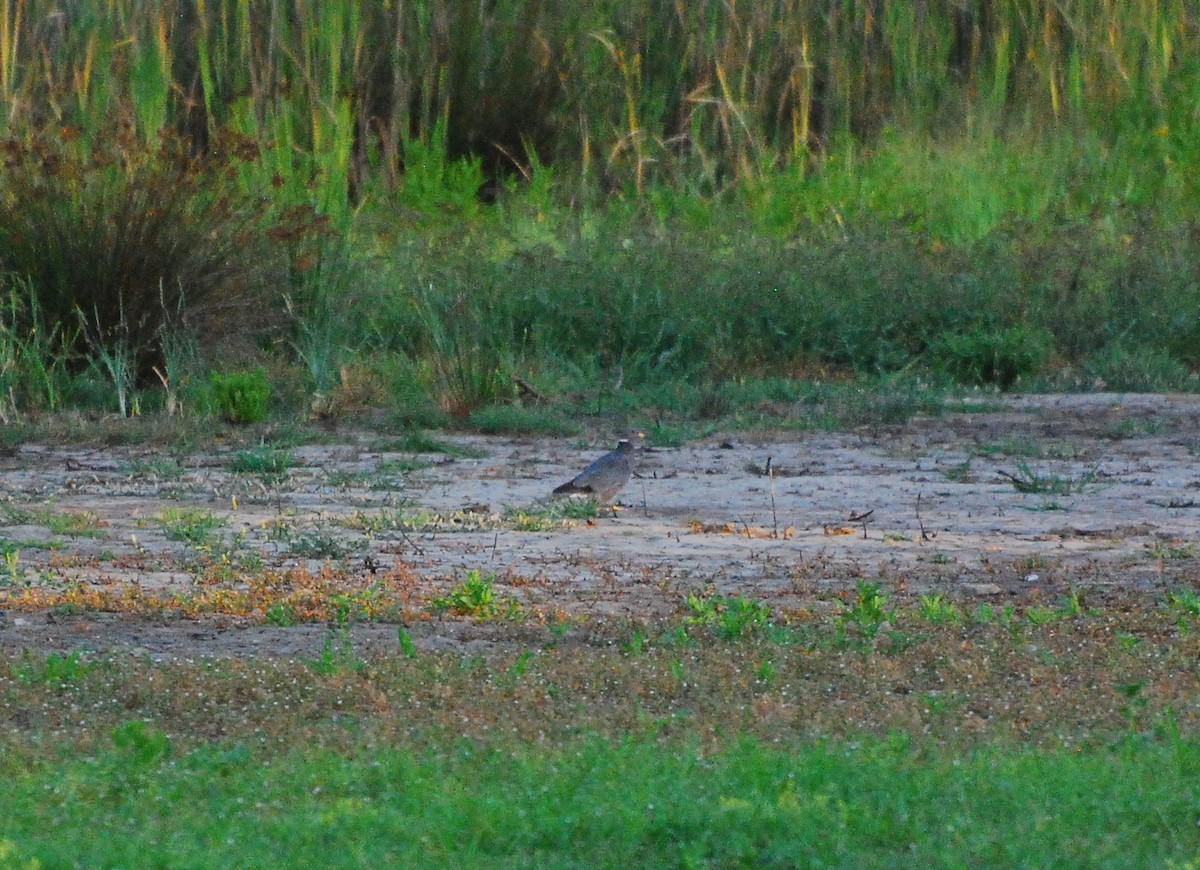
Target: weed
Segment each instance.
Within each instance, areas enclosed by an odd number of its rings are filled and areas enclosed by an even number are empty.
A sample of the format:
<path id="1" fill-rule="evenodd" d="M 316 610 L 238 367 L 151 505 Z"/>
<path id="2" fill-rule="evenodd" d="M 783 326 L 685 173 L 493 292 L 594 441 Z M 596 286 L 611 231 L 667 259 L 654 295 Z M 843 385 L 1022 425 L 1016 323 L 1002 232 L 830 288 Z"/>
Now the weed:
<path id="1" fill-rule="evenodd" d="M 235 424 L 249 424 L 258 422 L 266 418 L 271 392 L 264 369 L 260 368 L 253 370 L 238 370 L 225 373 L 211 372 L 209 378 L 215 405 L 225 420 Z"/>
<path id="2" fill-rule="evenodd" d="M 764 602 L 742 596 L 704 596 L 690 592 L 685 601 L 689 614 L 685 619 L 685 624 L 709 626 L 720 639 L 734 640 L 763 631 L 769 626 L 771 613 L 768 605 Z"/>
<path id="3" fill-rule="evenodd" d="M 383 475 L 401 475 L 431 467 L 430 462 L 411 457 L 382 461 L 376 467 L 376 473 Z"/>
<path id="4" fill-rule="evenodd" d="M 1108 423 L 1103 430 L 1103 436 L 1115 440 L 1129 439 L 1154 435 L 1160 432 L 1162 428 L 1162 422 L 1158 420 L 1134 418 L 1127 418 L 1122 420 Z"/>
<path id="5" fill-rule="evenodd" d="M 289 555 L 301 559 L 341 559 L 361 548 L 361 544 L 345 542 L 319 522 L 314 528 L 302 532 L 295 529 L 291 524 L 284 522 L 274 522 L 268 528 L 268 539 L 285 544 Z"/>
<path id="6" fill-rule="evenodd" d="M 372 445 L 372 449 L 381 452 L 393 452 L 441 454 L 457 458 L 482 458 L 485 454 L 478 449 L 437 438 L 420 430 L 411 429 L 398 436 L 377 439 Z"/>
<path id="7" fill-rule="evenodd" d="M 397 639 L 400 650 L 406 658 L 414 660 L 418 657 L 418 651 L 410 633 L 402 626 L 397 626 Z"/>
<path id="8" fill-rule="evenodd" d="M 279 627 L 289 627 L 295 625 L 297 620 L 295 608 L 288 600 L 281 600 L 270 603 L 265 610 L 265 619 L 268 624 Z"/>
<path id="9" fill-rule="evenodd" d="M 230 464 L 230 471 L 235 474 L 255 474 L 262 478 L 264 482 L 279 482 L 285 478 L 288 470 L 295 465 L 295 459 L 290 451 L 260 443 L 258 447 L 237 452 Z"/>
<path id="10" fill-rule="evenodd" d="M 1148 700 L 1142 693 L 1145 686 L 1145 680 L 1120 684 L 1115 687 L 1118 694 L 1127 701 L 1119 710 L 1126 718 L 1128 730 L 1133 733 L 1139 731 L 1148 705 Z"/>
<path id="11" fill-rule="evenodd" d="M 65 689 L 68 685 L 76 683 L 97 665 L 93 662 L 84 661 L 82 652 L 74 651 L 65 654 L 54 652 L 50 653 L 44 661 L 38 662 L 28 650 L 24 650 L 20 664 L 14 668 L 14 677 L 27 684 L 42 683 L 58 689 Z"/>
<path id="12" fill-rule="evenodd" d="M 156 520 L 168 540 L 184 542 L 196 548 L 211 545 L 211 533 L 225 525 L 225 520 L 204 509 L 194 508 L 165 508 Z"/>
<path id="13" fill-rule="evenodd" d="M 931 351 L 935 364 L 949 373 L 961 383 L 975 385 L 994 385 L 1003 390 L 1011 389 L 1022 377 L 1027 378 L 1040 370 L 1049 359 L 1054 344 L 1052 335 L 1044 328 L 1019 325 L 1003 329 L 991 329 L 980 325 L 967 332 L 957 332 L 944 335 L 933 344 Z"/>
<path id="14" fill-rule="evenodd" d="M 544 531 L 550 529 L 560 528 L 572 521 L 594 519 L 601 514 L 602 508 L 595 499 L 557 499 L 526 508 L 506 508 L 503 519 L 517 531 L 528 532 Z"/>
<path id="15" fill-rule="evenodd" d="M 1188 616 L 1200 616 L 1200 593 L 1192 589 L 1180 588 L 1169 593 L 1168 600 L 1171 607 Z"/>
<path id="16" fill-rule="evenodd" d="M 939 593 L 932 593 L 919 596 L 919 613 L 923 619 L 936 624 L 958 624 L 961 619 L 961 612 L 959 607 Z"/>
<path id="17" fill-rule="evenodd" d="M 436 609 L 448 611 L 456 615 L 473 617 L 479 619 L 490 619 L 516 612 L 516 602 L 503 603 L 493 588 L 495 574 L 484 575 L 477 569 L 473 569 L 462 582 L 457 585 L 445 596 L 435 598 L 432 603 Z"/>
<path id="18" fill-rule="evenodd" d="M 945 479 L 951 482 L 958 483 L 968 482 L 973 479 L 971 468 L 971 461 L 969 457 L 968 459 L 961 463 L 956 465 L 940 469 Z"/>
<path id="19" fill-rule="evenodd" d="M 998 472 L 1009 481 L 1015 490 L 1022 493 L 1054 495 L 1061 495 L 1084 491 L 1095 481 L 1096 471 L 1088 472 L 1078 478 L 1066 477 L 1055 474 L 1044 475 L 1036 472 L 1026 463 L 1018 463 L 1018 473 Z"/>
<path id="20" fill-rule="evenodd" d="M 954 560 L 946 553 L 941 551 L 935 551 L 930 556 L 929 562 L 940 565 L 948 564 Z"/>
<path id="21" fill-rule="evenodd" d="M 548 410 L 514 405 L 495 404 L 478 408 L 469 414 L 469 424 L 484 434 L 497 435 L 518 435 L 529 434 L 565 436 L 579 432 L 579 423 Z"/>
<path id="22" fill-rule="evenodd" d="M 2 564 L 0 564 L 0 575 L 6 584 L 18 581 L 21 577 L 20 562 L 20 549 L 10 541 L 0 539 L 0 557 L 2 557 Z"/>
<path id="23" fill-rule="evenodd" d="M 105 535 L 104 529 L 109 524 L 90 511 L 77 511 L 51 512 L 47 510 L 40 515 L 41 524 L 46 526 L 53 534 L 74 537 L 101 538 Z"/>
<path id="24" fill-rule="evenodd" d="M 1169 542 L 1161 540 L 1157 540 L 1151 544 L 1147 546 L 1147 553 L 1153 559 L 1161 561 L 1166 560 L 1180 561 L 1191 559 L 1194 554 L 1194 544 L 1190 543 Z"/>
<path id="25" fill-rule="evenodd" d="M 854 626 L 864 639 L 873 639 L 886 624 L 895 624 L 895 608 L 889 608 L 889 597 L 879 585 L 860 580 L 857 585 L 855 596 L 851 604 L 838 616 L 837 623 L 839 630 L 843 632 L 847 626 Z"/>
<path id="26" fill-rule="evenodd" d="M 110 738 L 115 748 L 129 761 L 140 767 L 149 767 L 169 757 L 171 753 L 171 741 L 164 731 L 152 727 L 140 720 L 129 720 L 111 729 Z"/>
<path id="27" fill-rule="evenodd" d="M 133 479 L 151 479 L 174 480 L 184 476 L 185 468 L 175 459 L 167 457 L 156 457 L 147 459 L 134 459 L 122 465 L 122 472 Z"/>
<path id="28" fill-rule="evenodd" d="M 1058 621 L 1063 618 L 1063 613 L 1057 609 L 1042 605 L 1031 605 L 1026 610 L 1026 616 L 1030 623 L 1034 625 L 1044 625 L 1051 624 Z"/>

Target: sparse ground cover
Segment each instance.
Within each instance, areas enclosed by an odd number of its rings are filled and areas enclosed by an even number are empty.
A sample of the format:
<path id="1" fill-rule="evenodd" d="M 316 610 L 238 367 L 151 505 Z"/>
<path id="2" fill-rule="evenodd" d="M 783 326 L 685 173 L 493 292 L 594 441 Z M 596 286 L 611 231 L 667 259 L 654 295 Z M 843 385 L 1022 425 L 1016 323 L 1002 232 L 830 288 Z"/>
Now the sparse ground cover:
<path id="1" fill-rule="evenodd" d="M 652 0 L 580 4 L 577 16 L 534 2 L 368 4 L 347 0 L 80 5 L 28 0 L 0 11 L 0 705 L 7 806 L 0 813 L 0 867 L 283 864 L 638 865 L 1195 865 L 1197 439 L 1200 335 L 1196 8 L 1185 2 L 682 3 Z M 618 510 L 540 499 L 634 422 L 654 445 Z"/>
<path id="2" fill-rule="evenodd" d="M 150 458 L 142 446 L 24 445 L 0 461 L 4 484 L 0 697 L 4 774 L 12 792 L 0 838 L 12 866 L 292 863 L 317 847 L 328 867 L 374 860 L 474 866 L 656 864 L 1029 865 L 1186 866 L 1200 851 L 1195 825 L 1200 643 L 1191 422 L 1200 406 L 1192 396 L 991 397 L 983 409 L 837 432 L 753 429 L 648 449 L 617 513 L 539 499 L 568 472 L 607 447 L 606 439 L 476 436 L 382 439 L 367 431 L 289 441 L 287 463 L 244 468 L 245 443 Z M 1117 423 L 1153 414 L 1154 432 Z"/>
<path id="3" fill-rule="evenodd" d="M 358 866 L 368 860 L 485 865 L 605 866 L 630 860 L 658 864 L 1014 865 L 1186 866 L 1200 848 L 1196 827 L 1198 610 L 1186 596 L 1109 598 L 1044 608 L 900 601 L 862 585 L 827 618 L 782 617 L 769 611 L 731 632 L 690 603 L 671 621 L 508 626 L 483 613 L 481 630 L 451 646 L 431 647 L 427 634 L 393 626 L 369 639 L 335 623 L 323 628 L 325 648 L 311 658 L 250 657 L 155 660 L 141 651 L 9 656 L 3 676 L 5 818 L 0 830 L 11 863 L 39 859 L 46 866 L 289 864 L 316 859 L 323 866 Z"/>

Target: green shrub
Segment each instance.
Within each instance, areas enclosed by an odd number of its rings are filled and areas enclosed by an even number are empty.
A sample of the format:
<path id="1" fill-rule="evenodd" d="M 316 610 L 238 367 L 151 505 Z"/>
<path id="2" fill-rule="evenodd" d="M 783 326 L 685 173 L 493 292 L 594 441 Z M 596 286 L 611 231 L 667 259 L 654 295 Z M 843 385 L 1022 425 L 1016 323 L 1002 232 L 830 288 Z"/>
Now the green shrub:
<path id="1" fill-rule="evenodd" d="M 935 342 L 931 349 L 936 364 L 961 383 L 975 385 L 994 385 L 1002 389 L 1010 389 L 1020 378 L 1032 376 L 1044 366 L 1049 359 L 1053 348 L 1053 338 L 1046 328 L 1019 325 L 1001 329 L 990 328 L 980 325 L 965 333 L 944 335 Z"/>
<path id="2" fill-rule="evenodd" d="M 1106 390 L 1145 392 L 1196 389 L 1187 366 L 1170 354 L 1158 348 L 1146 347 L 1128 347 L 1122 344 L 1116 344 L 1086 358 L 1081 365 L 1087 378 L 1100 381 Z"/>
<path id="3" fill-rule="evenodd" d="M 267 324 L 271 307 L 263 304 L 271 287 L 278 286 L 282 263 L 278 244 L 263 231 L 263 207 L 255 200 L 238 194 L 229 171 L 237 159 L 216 145 L 203 160 L 192 156 L 183 145 L 167 140 L 157 149 L 125 135 L 81 137 L 57 129 L 32 134 L 28 140 L 7 139 L 5 165 L 0 170 L 0 269 L 26 282 L 42 321 L 64 327 L 57 336 L 78 359 L 97 359 L 101 351 L 127 358 L 141 381 L 153 382 L 152 368 L 163 369 L 162 335 L 184 318 L 210 336 L 224 336 Z"/>
<path id="4" fill-rule="evenodd" d="M 241 370 L 225 373 L 210 372 L 210 381 L 216 406 L 224 419 L 236 424 L 248 424 L 258 422 L 266 417 L 271 392 L 264 369 L 259 368 L 253 371 Z"/>

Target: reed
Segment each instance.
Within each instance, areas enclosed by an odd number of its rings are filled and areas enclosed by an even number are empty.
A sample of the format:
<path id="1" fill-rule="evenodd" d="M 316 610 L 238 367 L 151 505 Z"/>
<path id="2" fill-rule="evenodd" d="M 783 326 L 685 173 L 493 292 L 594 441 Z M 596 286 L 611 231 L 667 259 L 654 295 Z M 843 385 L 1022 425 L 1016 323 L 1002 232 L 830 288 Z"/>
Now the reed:
<path id="1" fill-rule="evenodd" d="M 1196 162 L 1194 96 L 1200 83 L 1200 12 L 1184 0 L 926 0 L 766 0 L 759 2 L 636 0 L 501 0 L 485 5 L 443 0 L 381 4 L 344 0 L 115 0 L 96 7 L 39 0 L 0 2 L 0 126 L 12 137 L 50 123 L 95 129 L 123 120 L 152 145 L 166 128 L 187 134 L 202 148 L 219 128 L 231 127 L 264 143 L 261 174 L 246 181 L 331 210 L 351 208 L 385 184 L 399 185 L 412 160 L 411 142 L 430 145 L 440 124 L 447 157 L 479 157 L 488 176 L 539 160 L 639 195 L 658 182 L 686 179 L 712 191 L 789 166 L 805 174 L 824 170 L 843 138 L 869 144 L 887 129 L 922 130 L 943 139 L 974 132 L 1089 131 L 1107 146 L 1174 171 Z"/>

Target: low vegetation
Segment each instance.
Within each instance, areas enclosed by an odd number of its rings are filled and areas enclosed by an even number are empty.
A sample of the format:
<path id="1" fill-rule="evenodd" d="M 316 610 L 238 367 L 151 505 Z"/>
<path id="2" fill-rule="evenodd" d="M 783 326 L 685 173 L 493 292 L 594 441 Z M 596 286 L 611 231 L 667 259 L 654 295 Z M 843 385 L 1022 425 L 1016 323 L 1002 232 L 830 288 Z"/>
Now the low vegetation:
<path id="1" fill-rule="evenodd" d="M 472 454 L 423 429 L 567 436 L 638 419 L 658 446 L 727 428 L 886 426 L 949 409 L 980 410 L 1001 390 L 1200 390 L 1199 20 L 1184 0 L 1063 4 L 1050 0 L 916 3 L 616 0 L 560 15 L 555 4 L 308 0 L 74 4 L 29 0 L 0 9 L 0 457 L 33 440 L 170 445 L 175 452 L 119 468 L 121 485 L 155 486 L 165 498 L 208 480 L 184 458 L 199 444 L 220 443 L 233 482 L 210 494 L 230 506 L 306 485 L 401 491 L 410 471 Z M 220 619 L 324 638 L 307 656 L 188 660 L 67 649 L 0 660 L 1 867 L 302 865 L 629 866 L 1196 866 L 1198 593 L 1185 583 L 1156 599 L 1085 595 L 982 603 L 935 590 L 910 599 L 871 580 L 789 610 L 707 588 L 683 592 L 670 619 L 580 620 L 521 598 L 520 578 L 467 569 L 432 594 L 400 562 L 381 568 L 364 543 L 463 530 L 535 534 L 596 520 L 591 502 L 426 512 L 397 495 L 339 519 L 263 521 L 183 507 L 145 517 L 144 533 L 187 544 L 179 564 L 156 563 L 134 534 L 129 571 L 184 571 L 187 588 L 87 583 L 77 571 L 116 556 L 59 552 L 107 535 L 101 515 L 1 502 L 0 526 L 22 527 L 21 540 L 0 539 L 0 582 L 9 616 Z M 1035 511 L 1063 511 L 1104 485 L 1099 472 L 1064 477 L 1048 460 L 1084 459 L 1071 444 L 1013 438 L 979 446 Z M 346 421 L 380 432 L 372 450 L 404 454 L 344 473 L 305 466 L 296 447 Z M 1193 556 L 1189 542 L 1162 541 L 1145 552 L 1175 579 Z M 428 626 L 465 624 L 474 632 L 470 650 L 440 646 Z M 968 459 L 943 471 L 947 484 L 978 484 L 990 472 Z M 1111 439 L 1146 436 L 1160 419 L 1112 420 Z"/>
<path id="2" fill-rule="evenodd" d="M 326 643 L 314 658 L 165 660 L 74 651 L 11 657 L 0 668 L 0 708 L 12 726 L 2 738 L 8 812 L 0 838 L 19 862 L 115 864 L 150 855 L 164 862 L 217 866 L 267 854 L 284 865 L 321 835 L 327 866 L 357 866 L 365 855 L 395 858 L 430 853 L 463 862 L 605 863 L 615 854 L 657 863 L 811 861 L 1028 864 L 1062 861 L 1130 866 L 1192 860 L 1200 844 L 1190 820 L 1195 803 L 1197 686 L 1194 590 L 1178 590 L 1162 600 L 1067 596 L 1059 605 L 989 606 L 934 595 L 909 600 L 864 583 L 826 618 L 808 612 L 774 613 L 751 599 L 693 595 L 665 622 L 572 624 L 505 615 L 505 634 L 470 652 L 429 645 L 429 626 L 418 619 L 383 643 L 357 632 L 363 620 L 379 619 L 371 593 L 333 593 Z M 500 616 L 488 577 L 471 575 L 439 605 L 487 622 Z M 279 631 L 298 630 L 277 611 Z"/>

